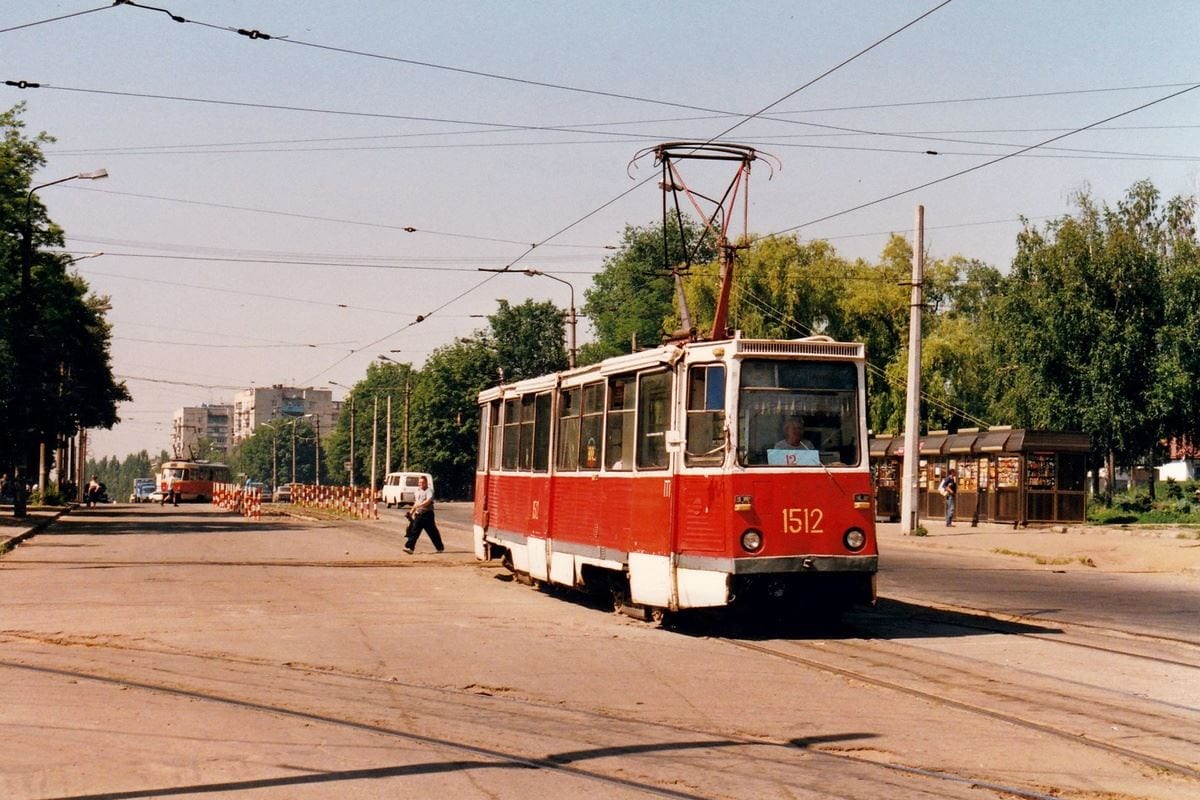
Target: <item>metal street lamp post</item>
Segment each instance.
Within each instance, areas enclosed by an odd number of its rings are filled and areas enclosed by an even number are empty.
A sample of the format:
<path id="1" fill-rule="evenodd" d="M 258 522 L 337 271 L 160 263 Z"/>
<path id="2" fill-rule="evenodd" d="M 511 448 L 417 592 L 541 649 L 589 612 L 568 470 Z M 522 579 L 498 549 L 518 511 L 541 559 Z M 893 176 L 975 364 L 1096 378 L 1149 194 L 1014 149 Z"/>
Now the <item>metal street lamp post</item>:
<path id="1" fill-rule="evenodd" d="M 573 369 L 576 365 L 577 355 L 577 341 L 576 336 L 577 316 L 573 286 L 570 282 L 537 269 L 525 269 L 519 270 L 479 268 L 479 271 L 498 272 L 512 272 L 526 275 L 530 277 L 537 276 L 545 277 L 568 286 L 570 293 L 570 303 L 568 319 L 569 331 L 568 356 L 568 366 Z"/>
<path id="2" fill-rule="evenodd" d="M 379 354 L 378 358 L 405 368 L 403 441 L 402 460 L 402 471 L 408 471 L 409 435 L 410 385 L 411 367 L 384 354 Z M 388 397 L 387 420 L 387 467 L 385 472 L 391 469 L 391 397 L 389 393 Z"/>
<path id="3" fill-rule="evenodd" d="M 271 490 L 273 494 L 278 489 L 277 476 L 277 444 L 278 432 L 277 428 L 268 422 L 261 423 L 262 427 L 266 427 L 272 431 L 272 475 Z"/>
<path id="4" fill-rule="evenodd" d="M 24 224 L 21 243 L 20 322 L 18 329 L 23 340 L 15 343 L 14 353 L 16 385 L 14 389 L 14 395 L 21 410 L 15 424 L 16 461 L 14 465 L 15 491 L 13 517 L 24 517 L 27 513 L 27 499 L 25 493 L 25 477 L 22 473 L 26 463 L 29 425 L 31 420 L 26 409 L 31 399 L 27 394 L 30 390 L 27 372 L 27 366 L 35 361 L 29 351 L 32 338 L 29 334 L 32 321 L 32 278 L 33 247 L 32 202 L 34 194 L 41 189 L 76 179 L 93 180 L 106 178 L 108 174 L 104 168 L 95 171 L 80 173 L 31 187 L 26 198 Z M 39 486 L 44 492 L 47 476 L 39 475 Z"/>

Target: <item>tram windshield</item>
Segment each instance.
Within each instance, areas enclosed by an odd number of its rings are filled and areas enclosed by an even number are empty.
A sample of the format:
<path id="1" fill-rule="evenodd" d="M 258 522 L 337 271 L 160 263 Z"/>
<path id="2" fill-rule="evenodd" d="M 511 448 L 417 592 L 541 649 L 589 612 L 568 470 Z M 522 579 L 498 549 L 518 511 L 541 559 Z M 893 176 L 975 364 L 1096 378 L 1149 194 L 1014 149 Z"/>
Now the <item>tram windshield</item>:
<path id="1" fill-rule="evenodd" d="M 780 467 L 857 466 L 860 459 L 859 433 L 861 412 L 858 405 L 858 375 L 855 363 L 844 362 L 747 359 L 741 363 L 738 403 L 738 462 L 744 466 Z"/>

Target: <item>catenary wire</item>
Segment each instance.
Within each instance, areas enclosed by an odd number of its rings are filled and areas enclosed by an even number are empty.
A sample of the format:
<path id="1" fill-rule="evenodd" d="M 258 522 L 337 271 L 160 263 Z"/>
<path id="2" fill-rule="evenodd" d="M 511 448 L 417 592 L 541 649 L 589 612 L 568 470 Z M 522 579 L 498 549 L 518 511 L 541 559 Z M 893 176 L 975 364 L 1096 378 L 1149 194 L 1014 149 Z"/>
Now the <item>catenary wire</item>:
<path id="1" fill-rule="evenodd" d="M 336 218 L 266 209 L 161 196 L 68 185 L 65 188 L 75 191 L 85 191 L 198 206 L 265 214 L 276 216 L 374 228 L 438 236 L 517 245 L 525 245 L 529 243 L 522 241 L 442 231 L 428 230 L 416 227 L 349 219 Z M 559 247 L 598 249 L 612 249 L 611 245 L 558 244 Z"/>
<path id="2" fill-rule="evenodd" d="M 0 34 L 33 27 L 93 13 L 110 9 L 114 6 L 110 5 L 62 15 L 55 17 L 9 27 L 0 29 Z"/>
<path id="3" fill-rule="evenodd" d="M 279 301 L 299 303 L 312 305 L 409 317 L 414 316 L 407 312 L 398 312 L 393 310 L 367 307 L 264 293 L 250 292 L 243 289 L 231 289 L 199 285 L 140 276 L 132 276 L 106 272 L 88 267 L 80 268 L 81 272 L 111 278 L 215 292 L 233 294 L 243 297 L 254 297 Z"/>
<path id="4" fill-rule="evenodd" d="M 1022 148 L 1014 152 L 1002 155 L 979 164 L 921 184 L 803 223 L 768 234 L 768 236 L 791 232 L 872 206 L 992 166 L 1021 154 L 1114 120 L 1137 112 L 1200 88 L 1200 84 L 1193 84 L 1188 87 L 1147 102 L 1068 132 Z"/>
<path id="5" fill-rule="evenodd" d="M 655 179 L 655 175 L 651 175 L 567 225 L 555 232 L 538 243 L 532 245 L 503 269 L 493 273 L 473 287 L 468 289 L 430 313 L 434 313 L 506 272 L 538 246 L 553 239 Z M 804 84 L 802 88 L 806 88 L 850 63 L 894 36 L 894 32 L 860 51 L 850 58 L 843 61 L 832 69 L 828 70 L 819 77 Z M 428 315 L 423 315 L 413 322 L 392 334 L 383 337 L 371 343 L 368 347 L 400 333 L 425 319 Z M 310 381 L 315 379 L 354 354 L 352 352 L 312 377 Z M 933 10 L 937 10 L 952 1 L 946 0 Z M 788 93 L 787 97 L 793 97 L 800 89 Z M 918 20 L 928 16 L 932 11 L 921 15 Z M 910 27 L 912 23 L 908 23 L 897 31 Z M 776 104 L 772 103 L 765 107 L 764 111 Z M 714 137 L 708 141 L 713 141 L 718 137 Z"/>
<path id="6" fill-rule="evenodd" d="M 776 309 L 747 289 L 739 287 L 738 292 L 740 297 L 762 313 L 775 319 L 778 323 L 804 335 L 813 335 L 812 331 L 795 320 L 786 318 Z M 960 416 L 982 427 L 991 427 L 989 423 L 974 416 L 965 410 L 958 408 L 939 398 L 935 398 L 921 389 L 919 395 L 926 403 L 936 406 L 949 413 Z M 867 368 L 894 388 L 901 388 L 904 384 L 890 378 L 884 369 L 875 364 L 867 362 Z"/>
<path id="7" fill-rule="evenodd" d="M 136 148 L 104 150 L 103 154 L 110 157 L 133 157 L 243 155 L 270 153 L 396 152 L 426 150 L 463 150 L 521 148 L 575 147 L 595 145 L 610 146 L 657 142 L 669 137 L 639 134 L 628 140 L 568 140 L 465 142 L 304 147 L 240 147 L 232 149 L 142 149 Z M 749 136 L 740 138 L 741 143 L 763 147 L 842 152 L 888 153 L 928 156 L 991 156 L 995 153 L 976 150 L 929 149 L 783 141 L 786 137 Z M 1191 162 L 1200 160 L 1200 156 L 1073 148 L 1046 147 L 1046 153 L 1021 153 L 1016 157 L 1034 159 L 1064 159 L 1108 161 L 1146 161 Z M 987 142 L 884 132 L 873 133 L 801 134 L 797 136 L 888 136 L 932 142 L 971 144 L 992 148 L 1019 147 L 1015 142 Z M 98 154 L 86 150 L 54 151 L 57 156 Z"/>

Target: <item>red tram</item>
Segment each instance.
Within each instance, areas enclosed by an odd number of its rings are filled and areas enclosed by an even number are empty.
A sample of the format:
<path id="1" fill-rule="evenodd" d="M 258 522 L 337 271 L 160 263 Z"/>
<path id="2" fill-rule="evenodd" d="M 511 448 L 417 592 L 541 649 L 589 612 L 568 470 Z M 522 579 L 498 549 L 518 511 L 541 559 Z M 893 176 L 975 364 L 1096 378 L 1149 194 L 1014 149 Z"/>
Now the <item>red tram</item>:
<path id="1" fill-rule="evenodd" d="M 792 340 L 755 340 L 735 336 L 724 340 L 671 344 L 567 371 L 488 389 L 480 394 L 481 430 L 475 489 L 474 548 L 479 560 L 500 559 L 522 579 L 612 593 L 616 602 L 644 613 L 767 602 L 783 609 L 837 612 L 852 604 L 874 602 L 878 555 L 867 447 L 864 345 L 814 337 Z"/>
<path id="2" fill-rule="evenodd" d="M 178 459 L 163 463 L 158 477 L 159 489 L 165 496 L 173 487 L 181 501 L 196 501 L 203 502 L 213 499 L 213 483 L 228 483 L 231 479 L 230 468 L 226 465 L 214 462 Z"/>

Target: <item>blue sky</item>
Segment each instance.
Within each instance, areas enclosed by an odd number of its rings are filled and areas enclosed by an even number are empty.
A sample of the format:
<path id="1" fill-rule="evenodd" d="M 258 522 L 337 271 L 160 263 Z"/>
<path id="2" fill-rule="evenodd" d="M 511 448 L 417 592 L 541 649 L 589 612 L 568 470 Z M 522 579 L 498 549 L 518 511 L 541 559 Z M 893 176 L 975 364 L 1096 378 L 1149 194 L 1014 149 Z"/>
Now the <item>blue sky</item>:
<path id="1" fill-rule="evenodd" d="M 655 222 L 661 202 L 653 181 L 596 212 L 652 173 L 647 159 L 629 176 L 626 167 L 638 150 L 662 141 L 709 138 L 787 96 L 764 117 L 746 121 L 726 137 L 776 155 L 783 165 L 771 178 L 761 166 L 752 175 L 749 228 L 761 234 L 799 227 L 800 238 L 829 238 L 845 256 L 875 259 L 890 231 L 909 232 L 917 203 L 926 206 L 927 244 L 936 258 L 960 254 L 1007 268 L 1022 215 L 1037 220 L 1066 213 L 1080 190 L 1113 204 L 1134 181 L 1149 177 L 1167 197 L 1200 189 L 1200 89 L 1033 151 L 883 202 L 873 202 L 1138 107 L 1200 82 L 1195 55 L 1200 7 L 1190 2 L 1059 2 L 955 0 L 823 78 L 815 79 L 938 5 L 928 2 L 262 2 L 157 0 L 186 24 L 157 11 L 94 0 L 6 0 L 0 7 L 0 78 L 43 83 L 43 89 L 3 88 L 3 108 L 25 100 L 27 129 L 55 135 L 39 184 L 104 166 L 107 181 L 63 183 L 39 193 L 76 253 L 105 252 L 77 265 L 96 291 L 112 297 L 114 367 L 135 395 L 116 430 L 93 435 L 97 455 L 166 447 L 174 407 L 229 400 L 235 385 L 353 385 L 380 351 L 420 365 L 430 350 L 478 327 L 500 298 L 567 301 L 567 287 L 547 279 L 476 272 L 509 264 L 527 249 L 596 210 L 519 262 L 572 282 L 578 301 L 625 226 Z M 692 183 L 714 189 L 725 176 L 689 166 Z M 230 29 L 258 30 L 273 39 L 251 39 Z M 419 325 L 413 317 L 441 308 Z"/>

